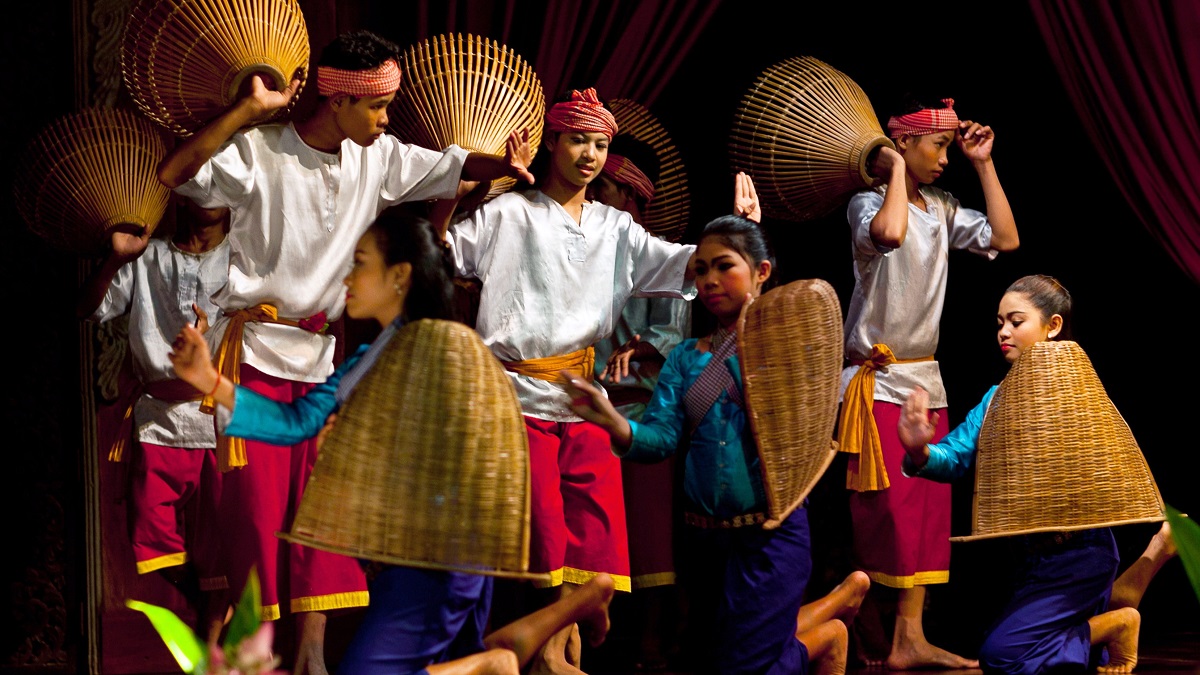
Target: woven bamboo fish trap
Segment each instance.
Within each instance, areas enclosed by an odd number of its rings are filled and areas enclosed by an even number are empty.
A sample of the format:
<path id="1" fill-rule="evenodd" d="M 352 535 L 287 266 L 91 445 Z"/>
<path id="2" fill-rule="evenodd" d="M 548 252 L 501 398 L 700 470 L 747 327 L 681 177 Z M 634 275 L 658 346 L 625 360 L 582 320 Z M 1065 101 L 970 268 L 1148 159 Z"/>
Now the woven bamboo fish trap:
<path id="1" fill-rule="evenodd" d="M 738 330 L 739 352 L 748 420 L 757 445 L 768 504 L 767 530 L 778 526 L 801 504 L 837 454 L 833 433 L 837 415 L 839 384 L 843 355 L 842 315 L 836 291 L 824 280 L 812 279 L 795 281 L 764 293 L 748 307 Z"/>
<path id="2" fill-rule="evenodd" d="M 298 0 L 135 0 L 125 27 L 122 48 L 122 72 L 133 101 L 149 117 L 182 138 L 190 135 L 226 110 L 248 91 L 247 79 L 254 74 L 262 75 L 268 88 L 283 90 L 298 73 L 302 90 L 306 80 L 310 54 L 308 32 Z M 287 115 L 299 97 L 299 90 L 287 108 L 277 111 L 272 119 Z"/>
<path id="3" fill-rule="evenodd" d="M 503 368 L 472 329 L 458 322 L 427 319 L 413 322 L 398 331 L 340 411 L 336 425 L 324 441 L 287 540 L 316 548 L 389 564 L 519 578 L 545 579 L 547 575 L 529 574 L 530 504 L 527 438 L 519 400 Z"/>
<path id="4" fill-rule="evenodd" d="M 863 89 L 843 73 L 814 57 L 793 57 L 765 69 L 741 100 L 735 118 L 729 148 L 734 171 L 744 171 L 753 178 L 765 213 L 784 220 L 804 221 L 822 217 L 845 202 L 853 192 L 877 183 L 869 172 L 868 162 L 872 152 L 883 146 L 895 148 L 884 132 Z"/>
<path id="5" fill-rule="evenodd" d="M 531 66 L 518 54 L 500 43 L 473 35 L 456 34 L 432 37 L 406 50 L 398 61 L 402 74 L 400 89 L 389 108 L 389 128 L 403 141 L 436 150 L 455 144 L 469 151 L 503 155 L 510 132 L 528 129 L 530 146 L 535 155 L 540 143 L 544 123 L 545 99 L 541 83 Z M 487 200 L 513 188 L 515 178 L 505 177 L 493 181 Z"/>
<path id="6" fill-rule="evenodd" d="M 55 248 L 84 255 L 95 255 L 105 250 L 109 234 L 115 227 L 135 232 L 153 231 L 165 213 L 171 194 L 157 179 L 157 166 L 166 154 L 164 139 L 156 126 L 130 110 L 93 107 L 59 118 L 43 129 L 26 147 L 14 185 L 15 202 L 30 230 Z"/>
<path id="7" fill-rule="evenodd" d="M 651 147 L 658 158 L 659 168 L 654 197 L 643 210 L 641 225 L 654 234 L 670 241 L 678 241 L 686 231 L 690 216 L 690 193 L 686 172 L 678 150 L 660 121 L 639 103 L 628 99 L 615 99 L 608 102 L 607 106 L 616 119 L 620 137 L 627 135 Z"/>
<path id="8" fill-rule="evenodd" d="M 962 541 L 1030 533 L 1067 531 L 1165 520 L 1165 510 L 1157 485 L 1131 430 L 1108 397 L 1088 357 L 1077 343 L 1071 341 L 1039 342 L 1021 355 L 997 390 L 985 416 L 979 438 L 971 535 L 952 539 Z"/>

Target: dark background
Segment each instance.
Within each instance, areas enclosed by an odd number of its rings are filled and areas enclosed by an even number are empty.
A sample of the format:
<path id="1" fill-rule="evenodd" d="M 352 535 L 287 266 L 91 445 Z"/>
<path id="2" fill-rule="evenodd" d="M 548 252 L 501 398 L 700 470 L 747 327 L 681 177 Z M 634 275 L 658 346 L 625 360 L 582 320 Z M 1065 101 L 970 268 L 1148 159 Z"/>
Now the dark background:
<path id="1" fill-rule="evenodd" d="M 903 91 L 915 88 L 955 98 L 960 116 L 991 125 L 996 133 L 994 160 L 1020 229 L 1021 249 L 989 262 L 968 253 L 953 252 L 938 356 L 950 398 L 950 422 L 954 425 L 1007 370 L 995 347 L 994 312 L 1004 288 L 1021 275 L 1043 272 L 1058 277 L 1075 297 L 1075 334 L 1138 440 L 1167 503 L 1185 512 L 1197 512 L 1195 443 L 1188 421 L 1194 385 L 1190 341 L 1198 287 L 1175 266 L 1123 199 L 1089 138 L 1083 133 L 1025 2 L 885 4 L 739 1 L 726 1 L 651 109 L 671 133 L 685 161 L 694 195 L 689 241 L 707 220 L 730 209 L 733 177 L 726 149 L 738 100 L 764 68 L 792 56 L 811 55 L 843 71 L 864 89 L 883 120 Z M 17 153 L 47 122 L 73 110 L 73 36 L 68 3 L 34 3 L 3 24 L 2 52 L 10 90 L 0 120 L 14 159 L 3 164 L 2 214 L 8 226 L 0 262 L 6 289 L 8 368 L 1 421 L 8 440 L 0 486 L 6 553 L 0 557 L 0 626 L 0 646 L 0 669 L 8 665 L 50 665 L 78 657 L 80 604 L 84 582 L 78 327 L 71 311 L 78 282 L 75 257 L 47 249 L 27 232 L 10 198 Z M 932 640 L 963 653 L 973 653 L 1010 568 L 999 542 L 955 544 L 952 582 L 932 589 L 926 628 Z M 821 278 L 831 282 L 845 303 L 853 286 L 848 226 L 842 209 L 812 222 L 764 221 L 775 245 L 782 279 Z M 840 459 L 813 492 L 810 509 L 817 567 L 812 590 L 823 591 L 847 570 L 844 468 Z M 1177 561 L 1162 571 L 1143 603 L 1144 639 L 1160 629 L 1198 627 L 1200 610 Z M 409 2 L 343 4 L 366 26 L 406 46 L 414 41 Z M 940 184 L 969 206 L 983 208 L 982 191 L 969 164 L 954 150 Z M 540 1 L 517 5 L 512 47 L 538 33 Z M 1136 525 L 1116 529 L 1126 565 L 1140 552 L 1156 527 Z M 964 477 L 955 489 L 955 535 L 968 532 L 972 481 Z M 462 3 L 462 11 L 490 11 L 488 3 Z"/>

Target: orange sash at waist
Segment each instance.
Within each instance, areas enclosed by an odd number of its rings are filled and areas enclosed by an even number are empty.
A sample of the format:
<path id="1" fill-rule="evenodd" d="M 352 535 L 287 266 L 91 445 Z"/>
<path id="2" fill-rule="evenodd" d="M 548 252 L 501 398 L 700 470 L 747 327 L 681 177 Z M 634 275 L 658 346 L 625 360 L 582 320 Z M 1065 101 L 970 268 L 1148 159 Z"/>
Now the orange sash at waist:
<path id="1" fill-rule="evenodd" d="M 840 451 L 858 455 L 858 462 L 849 464 L 847 474 L 847 488 L 861 492 L 887 489 L 890 483 L 885 467 L 879 433 L 873 415 L 875 372 L 893 364 L 933 361 L 933 356 L 920 357 L 911 359 L 897 359 L 886 344 L 874 344 L 869 359 L 854 360 L 850 363 L 861 366 L 852 377 L 844 393 L 838 426 L 838 441 Z"/>
<path id="2" fill-rule="evenodd" d="M 520 375 L 551 382 L 560 382 L 562 378 L 560 371 L 567 370 L 589 382 L 594 379 L 595 359 L 594 347 L 589 347 L 566 354 L 555 356 L 515 361 L 508 361 L 502 362 L 506 369 Z"/>

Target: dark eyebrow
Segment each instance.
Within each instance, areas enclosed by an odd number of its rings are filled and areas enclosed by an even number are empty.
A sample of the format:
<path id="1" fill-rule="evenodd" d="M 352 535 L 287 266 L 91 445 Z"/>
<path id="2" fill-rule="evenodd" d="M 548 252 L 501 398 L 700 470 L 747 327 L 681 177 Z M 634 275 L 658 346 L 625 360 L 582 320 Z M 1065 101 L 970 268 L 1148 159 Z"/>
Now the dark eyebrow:
<path id="1" fill-rule="evenodd" d="M 733 256 L 729 254 L 721 254 L 708 261 L 707 260 L 708 264 L 713 264 L 720 261 L 727 259 L 733 259 Z M 697 260 L 698 263 L 702 260 Z"/>

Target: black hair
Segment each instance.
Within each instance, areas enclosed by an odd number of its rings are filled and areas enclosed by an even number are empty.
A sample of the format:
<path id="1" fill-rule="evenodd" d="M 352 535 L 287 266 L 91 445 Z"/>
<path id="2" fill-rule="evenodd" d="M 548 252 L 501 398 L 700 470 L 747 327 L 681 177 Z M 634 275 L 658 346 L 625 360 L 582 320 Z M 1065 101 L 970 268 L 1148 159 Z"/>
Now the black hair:
<path id="1" fill-rule="evenodd" d="M 725 215 L 708 222 L 701 234 L 698 243 L 710 238 L 739 253 L 754 269 L 764 260 L 771 264 L 771 274 L 763 285 L 762 291 L 766 291 L 774 285 L 778 278 L 775 259 L 768 238 L 759 224 L 742 216 L 732 215 Z"/>
<path id="2" fill-rule="evenodd" d="M 365 30 L 359 30 L 340 34 L 322 50 L 318 65 L 336 68 L 342 70 L 370 70 L 378 67 L 390 59 L 399 59 L 400 49 L 396 44 L 372 32 Z"/>
<path id="3" fill-rule="evenodd" d="M 927 109 L 943 109 L 949 107 L 943 102 L 944 96 L 933 96 L 926 92 L 908 92 L 902 96 L 898 109 L 893 115 L 898 116 L 914 113 Z"/>
<path id="4" fill-rule="evenodd" d="M 406 298 L 403 313 L 405 320 L 412 321 L 425 318 L 458 320 L 453 287 L 453 268 L 448 249 L 439 243 L 435 229 L 430 221 L 414 214 L 401 206 L 385 209 L 367 231 L 374 234 L 386 266 L 407 262 L 412 265 L 411 285 Z"/>
<path id="5" fill-rule="evenodd" d="M 1055 314 L 1061 315 L 1063 323 L 1062 327 L 1053 340 L 1071 340 L 1071 329 L 1072 299 L 1068 290 L 1053 276 L 1037 274 L 1022 277 L 1014 282 L 1006 289 L 1006 293 L 1019 293 L 1027 297 L 1042 315 L 1043 324 L 1047 322 Z"/>

